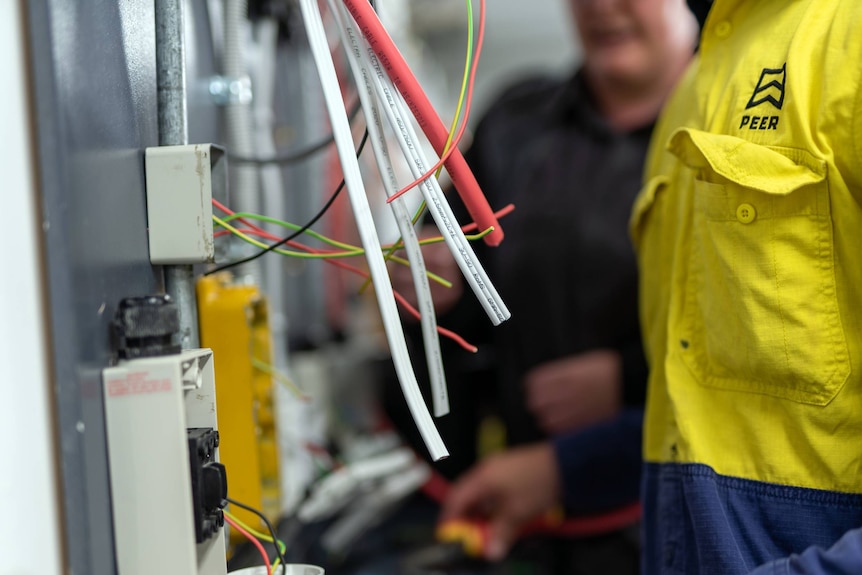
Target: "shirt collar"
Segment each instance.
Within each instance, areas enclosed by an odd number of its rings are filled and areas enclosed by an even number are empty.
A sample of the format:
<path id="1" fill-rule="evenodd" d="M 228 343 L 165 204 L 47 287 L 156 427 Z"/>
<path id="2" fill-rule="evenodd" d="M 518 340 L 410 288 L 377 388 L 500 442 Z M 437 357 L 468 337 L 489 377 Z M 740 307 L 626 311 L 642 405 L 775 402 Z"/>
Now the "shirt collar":
<path id="1" fill-rule="evenodd" d="M 613 128 L 599 112 L 586 80 L 584 71 L 580 69 L 566 82 L 562 86 L 549 103 L 552 111 L 549 117 L 552 122 L 580 125 L 584 130 L 602 139 L 611 139 L 620 135 L 619 131 Z M 632 134 L 642 132 L 649 134 L 653 127 L 653 122 L 648 125 L 631 131 Z"/>
<path id="2" fill-rule="evenodd" d="M 565 123 L 576 123 L 597 134 L 604 135 L 611 135 L 612 131 L 609 126 L 598 112 L 587 84 L 583 70 L 578 70 L 569 80 L 565 82 L 550 103 L 553 111 L 551 115 L 551 119 Z"/>

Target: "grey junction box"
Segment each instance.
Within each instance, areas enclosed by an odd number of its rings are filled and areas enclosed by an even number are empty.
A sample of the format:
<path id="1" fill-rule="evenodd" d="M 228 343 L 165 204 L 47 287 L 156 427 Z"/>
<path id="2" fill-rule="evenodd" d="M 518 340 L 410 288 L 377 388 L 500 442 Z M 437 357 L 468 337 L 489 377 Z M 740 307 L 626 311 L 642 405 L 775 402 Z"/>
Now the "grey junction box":
<path id="1" fill-rule="evenodd" d="M 225 200 L 227 185 L 226 163 L 223 150 L 211 143 L 190 145 L 150 147 L 145 150 L 145 162 L 149 248 L 151 263 L 164 265 L 208 263 L 214 261 L 215 253 L 213 237 L 212 199 Z"/>

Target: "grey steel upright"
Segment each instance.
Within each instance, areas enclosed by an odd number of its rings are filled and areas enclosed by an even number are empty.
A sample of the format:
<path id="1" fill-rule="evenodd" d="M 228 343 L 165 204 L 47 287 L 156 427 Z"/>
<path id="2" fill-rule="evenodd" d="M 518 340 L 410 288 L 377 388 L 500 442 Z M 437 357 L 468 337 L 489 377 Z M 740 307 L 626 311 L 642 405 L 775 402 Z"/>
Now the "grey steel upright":
<path id="1" fill-rule="evenodd" d="M 159 142 L 161 146 L 188 144 L 186 97 L 186 84 L 183 0 L 155 0 L 156 24 L 156 51 L 158 106 Z M 180 324 L 180 342 L 182 349 L 199 348 L 199 339 L 193 265 L 173 265 L 165 267 L 165 280 L 166 290 L 179 308 Z"/>

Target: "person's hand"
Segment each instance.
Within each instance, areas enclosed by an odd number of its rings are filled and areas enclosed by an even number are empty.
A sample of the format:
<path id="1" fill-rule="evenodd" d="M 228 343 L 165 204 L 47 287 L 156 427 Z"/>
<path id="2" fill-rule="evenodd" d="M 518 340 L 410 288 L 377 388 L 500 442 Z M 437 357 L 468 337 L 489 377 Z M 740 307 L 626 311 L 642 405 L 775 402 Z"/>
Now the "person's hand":
<path id="1" fill-rule="evenodd" d="M 620 409 L 622 402 L 622 360 L 618 351 L 606 349 L 600 349 L 550 362 L 538 366 L 527 373 L 524 380 L 528 406 L 544 431 L 549 434 L 558 434 L 579 429 L 613 417 Z"/>
<path id="2" fill-rule="evenodd" d="M 491 457 L 480 463 L 452 486 L 444 503 L 440 518 L 441 522 L 458 519 L 475 519 L 488 521 L 486 559 L 499 560 L 503 558 L 517 537 L 518 532 L 525 524 L 554 509 L 560 498 L 561 489 L 558 466 L 553 448 L 548 442 L 532 446 L 517 448 Z"/>
<path id="3" fill-rule="evenodd" d="M 461 273 L 447 246 L 444 242 L 422 246 L 422 250 L 427 270 L 439 275 L 452 283 L 452 287 L 448 288 L 434 281 L 429 279 L 431 295 L 435 305 L 435 310 L 438 314 L 442 314 L 450 310 L 460 298 L 463 293 L 463 283 Z M 412 306 L 417 307 L 416 293 L 411 273 L 411 269 L 406 266 L 398 264 L 390 264 L 392 285 Z M 420 239 L 439 236 L 439 232 L 434 226 L 424 226 L 418 235 Z M 405 251 L 399 250 L 398 255 L 406 258 Z"/>

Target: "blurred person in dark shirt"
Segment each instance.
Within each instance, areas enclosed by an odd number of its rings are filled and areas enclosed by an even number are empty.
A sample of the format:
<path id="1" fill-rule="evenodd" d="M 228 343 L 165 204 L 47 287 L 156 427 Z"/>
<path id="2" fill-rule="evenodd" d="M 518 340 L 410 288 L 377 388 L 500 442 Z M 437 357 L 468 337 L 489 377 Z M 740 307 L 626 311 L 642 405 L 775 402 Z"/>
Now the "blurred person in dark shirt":
<path id="1" fill-rule="evenodd" d="M 641 175 L 653 125 L 662 105 L 693 54 L 698 26 L 683 0 L 568 0 L 583 52 L 582 66 L 568 79 L 532 78 L 509 88 L 490 108 L 477 127 L 467 160 L 494 209 L 513 203 L 517 209 L 502 222 L 507 237 L 497 249 L 476 248 L 513 315 L 509 321 L 494 329 L 471 293 L 463 293 L 458 270 L 442 243 L 426 251 L 429 268 L 456 282 L 454 289 L 434 291 L 439 323 L 480 346 L 479 354 L 471 354 L 443 341 L 452 413 L 437 421 L 453 456 L 436 467 L 456 482 L 443 508 L 443 519 L 480 516 L 490 522 L 489 559 L 504 557 L 522 524 L 560 503 L 570 515 L 596 514 L 638 501 L 641 463 L 641 431 L 647 374 L 638 319 L 636 261 L 627 230 L 632 205 L 641 185 Z M 474 466 L 478 415 L 489 409 L 500 415 L 510 449 Z M 626 546 L 628 557 L 602 573 L 637 572 L 637 547 L 625 535 L 611 535 L 610 552 Z M 412 433 L 413 427 L 394 398 L 388 409 L 399 428 Z M 393 270 L 396 285 L 410 285 L 409 272 Z M 597 545 L 591 542 L 574 551 L 582 557 Z M 421 350 L 418 329 L 414 330 L 415 350 Z M 417 434 L 411 440 L 422 451 Z M 421 364 L 422 352 L 412 354 Z"/>

